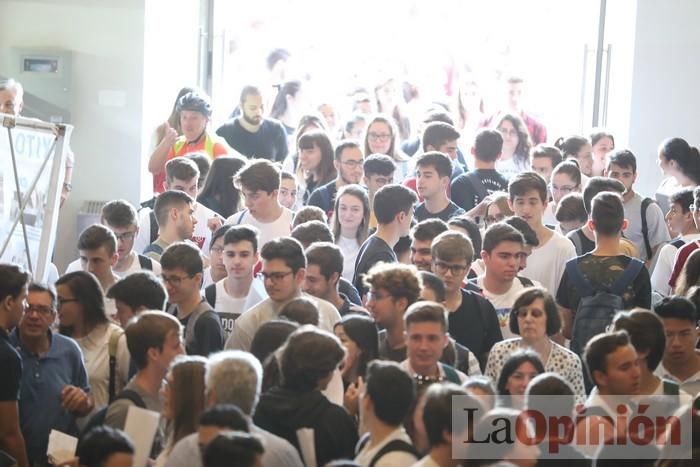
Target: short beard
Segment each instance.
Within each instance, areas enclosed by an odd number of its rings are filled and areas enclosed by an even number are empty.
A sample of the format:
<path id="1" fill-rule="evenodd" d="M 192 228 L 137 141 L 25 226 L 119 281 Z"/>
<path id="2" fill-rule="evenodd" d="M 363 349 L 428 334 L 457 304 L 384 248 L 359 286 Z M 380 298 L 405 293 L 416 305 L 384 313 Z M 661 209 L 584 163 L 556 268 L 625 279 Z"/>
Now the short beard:
<path id="1" fill-rule="evenodd" d="M 243 113 L 242 116 L 242 117 L 247 123 L 251 125 L 256 126 L 260 125 L 262 121 L 262 117 L 259 122 L 255 119 L 252 119 Z"/>

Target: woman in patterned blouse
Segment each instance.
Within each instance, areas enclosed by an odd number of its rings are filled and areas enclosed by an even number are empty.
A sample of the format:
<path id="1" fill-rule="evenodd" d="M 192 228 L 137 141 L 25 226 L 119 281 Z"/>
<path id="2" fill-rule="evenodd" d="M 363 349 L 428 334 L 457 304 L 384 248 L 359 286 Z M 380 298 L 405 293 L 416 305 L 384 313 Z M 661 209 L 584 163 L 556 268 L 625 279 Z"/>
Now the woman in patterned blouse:
<path id="1" fill-rule="evenodd" d="M 555 302 L 550 293 L 541 287 L 531 287 L 523 290 L 515 300 L 510 314 L 509 325 L 512 332 L 521 336 L 496 343 L 491 349 L 484 374 L 493 380 L 497 381 L 507 358 L 517 350 L 529 348 L 537 353 L 544 364 L 545 371 L 557 373 L 572 385 L 578 402 L 583 402 L 585 393 L 582 366 L 579 357 L 566 348 L 554 342 L 550 337 L 558 332 L 562 326 Z"/>

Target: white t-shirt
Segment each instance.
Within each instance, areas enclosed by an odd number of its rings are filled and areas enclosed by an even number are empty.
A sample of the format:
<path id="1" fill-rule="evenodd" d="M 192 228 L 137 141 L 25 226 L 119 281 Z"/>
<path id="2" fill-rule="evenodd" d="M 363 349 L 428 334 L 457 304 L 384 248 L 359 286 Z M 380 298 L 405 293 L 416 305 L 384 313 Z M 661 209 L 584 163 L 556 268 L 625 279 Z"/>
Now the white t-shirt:
<path id="1" fill-rule="evenodd" d="M 248 294 L 240 298 L 235 298 L 229 295 L 225 288 L 226 277 L 216 283 L 216 302 L 214 306 L 215 311 L 219 314 L 225 334 L 227 340 L 234 327 L 235 320 L 243 313 L 268 297 L 261 279 L 255 278 L 252 282 Z"/>
<path id="2" fill-rule="evenodd" d="M 635 195 L 628 201 L 624 203 L 625 218 L 629 221 L 628 227 L 624 232 L 625 237 L 634 243 L 639 251 L 639 258 L 643 261 L 648 259 L 642 230 L 641 207 L 643 198 L 636 192 Z M 665 221 L 664 214 L 659 206 L 655 203 L 651 203 L 646 210 L 646 214 L 648 230 L 648 238 L 651 248 L 670 240 L 670 236 Z"/>
<path id="3" fill-rule="evenodd" d="M 127 347 L 126 336 L 121 328 L 112 322 L 106 325 L 99 325 L 85 337 L 75 339 L 82 351 L 91 389 L 95 402 L 95 410 L 107 405 L 109 396 L 109 344 L 110 336 L 115 332 L 120 332 L 121 336 L 118 341 L 116 358 L 115 385 L 115 394 L 117 394 L 126 386 L 128 379 L 130 355 Z"/>
<path id="4" fill-rule="evenodd" d="M 652 290 L 664 296 L 672 295 L 672 290 L 668 283 L 673 269 L 678 248 L 669 243 L 665 245 L 660 249 L 655 266 L 651 275 L 651 280 Z M 680 237 L 687 243 L 700 239 L 700 234 L 687 235 Z"/>
<path id="5" fill-rule="evenodd" d="M 353 280 L 356 259 L 360 248 L 360 246 L 355 238 L 347 238 L 340 235 L 336 242 L 337 246 L 341 249 L 343 257 L 343 268 L 342 277 L 349 281 Z"/>
<path id="6" fill-rule="evenodd" d="M 222 217 L 202 204 L 196 203 L 194 211 L 194 216 L 197 220 L 191 240 L 206 254 L 208 254 L 212 233 L 208 226 L 208 220 L 214 217 Z M 150 239 L 151 237 L 150 208 L 143 208 L 138 212 L 139 231 L 134 243 L 133 250 L 141 253 L 151 243 Z"/>
<path id="7" fill-rule="evenodd" d="M 504 160 L 500 159 L 496 161 L 495 170 L 501 174 L 508 180 L 519 173 L 530 170 L 529 163 L 522 163 L 516 162 L 514 156 L 509 159 Z"/>
<path id="8" fill-rule="evenodd" d="M 565 269 L 565 263 L 570 259 L 576 256 L 575 246 L 570 240 L 557 232 L 553 232 L 552 237 L 543 245 L 533 248 L 532 254 L 527 259 L 527 267 L 521 271 L 521 275 L 539 283 L 553 295 L 556 295 L 561 279 Z"/>
<path id="9" fill-rule="evenodd" d="M 134 273 L 143 271 L 135 251 L 132 251 L 131 258 L 131 262 L 128 268 L 124 271 L 117 271 L 113 269 L 113 273 L 119 277 L 122 278 Z M 67 274 L 71 272 L 80 271 L 83 269 L 79 258 L 69 264 L 65 272 Z M 152 265 L 152 272 L 157 276 L 161 275 L 162 270 L 159 262 L 153 259 L 149 258 Z"/>
<path id="10" fill-rule="evenodd" d="M 554 202 L 549 202 L 546 207 L 544 211 L 542 220 L 543 224 L 550 226 L 558 226 L 558 221 L 556 220 Z"/>
<path id="11" fill-rule="evenodd" d="M 504 339 L 519 337 L 510 331 L 509 321 L 510 312 L 517 296 L 522 290 L 526 288 L 518 278 L 514 279 L 510 288 L 505 294 L 497 295 L 490 292 L 484 287 L 484 275 L 477 277 L 477 286 L 482 289 L 484 297 L 489 300 L 496 310 L 502 334 Z M 532 281 L 534 286 L 541 286 L 537 281 Z"/>
<path id="12" fill-rule="evenodd" d="M 249 225 L 255 227 L 259 232 L 259 249 L 269 241 L 277 238 L 290 235 L 292 228 L 293 212 L 282 206 L 282 213 L 277 219 L 269 223 L 263 223 L 254 218 L 247 209 L 236 213 L 231 216 L 226 220 L 226 224 L 239 225 Z"/>

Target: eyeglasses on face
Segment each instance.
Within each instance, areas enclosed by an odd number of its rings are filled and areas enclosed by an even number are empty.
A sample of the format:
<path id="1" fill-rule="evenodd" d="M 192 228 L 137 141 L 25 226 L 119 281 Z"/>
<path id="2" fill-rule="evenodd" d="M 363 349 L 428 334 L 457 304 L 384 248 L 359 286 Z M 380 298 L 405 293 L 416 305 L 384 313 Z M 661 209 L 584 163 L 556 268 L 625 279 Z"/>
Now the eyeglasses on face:
<path id="1" fill-rule="evenodd" d="M 444 261 L 438 260 L 433 261 L 433 265 L 438 273 L 445 274 L 449 270 L 453 276 L 457 276 L 464 273 L 467 269 L 469 265 L 467 264 L 451 264 Z"/>
<path id="2" fill-rule="evenodd" d="M 28 314 L 35 312 L 42 316 L 50 316 L 53 312 L 53 308 L 49 306 L 43 305 L 39 305 L 28 303 L 25 309 L 25 313 Z"/>
<path id="3" fill-rule="evenodd" d="M 278 282 L 282 280 L 287 276 L 291 274 L 295 271 L 289 270 L 291 271 L 283 272 L 274 272 L 268 273 L 264 271 L 260 273 L 263 278 L 265 281 L 269 280 L 273 282 Z"/>
<path id="4" fill-rule="evenodd" d="M 381 133 L 369 132 L 367 137 L 371 140 L 376 141 L 381 141 L 385 142 L 389 140 L 391 138 L 391 134 L 387 133 Z"/>
<path id="5" fill-rule="evenodd" d="M 119 234 L 114 233 L 117 240 L 118 241 L 124 241 L 129 242 L 134 240 L 136 233 L 136 231 L 129 231 Z"/>
<path id="6" fill-rule="evenodd" d="M 169 283 L 174 286 L 178 286 L 181 285 L 182 281 L 194 277 L 193 275 L 180 276 L 176 275 L 171 275 L 161 274 L 161 278 L 164 283 Z"/>

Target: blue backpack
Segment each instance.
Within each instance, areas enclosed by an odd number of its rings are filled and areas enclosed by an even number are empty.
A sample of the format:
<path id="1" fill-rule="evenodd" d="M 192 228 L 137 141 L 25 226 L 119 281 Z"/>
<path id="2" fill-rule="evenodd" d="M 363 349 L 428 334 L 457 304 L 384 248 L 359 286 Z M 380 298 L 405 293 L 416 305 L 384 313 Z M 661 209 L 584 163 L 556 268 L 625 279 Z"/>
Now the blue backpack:
<path id="1" fill-rule="evenodd" d="M 573 282 L 580 295 L 580 299 L 574 319 L 570 347 L 572 351 L 581 356 L 586 345 L 593 336 L 604 332 L 611 323 L 616 312 L 624 309 L 622 294 L 625 290 L 634 280 L 645 264 L 639 260 L 632 258 L 622 274 L 609 288 L 601 286 L 593 288 L 590 283 L 584 276 L 578 265 L 577 258 L 573 258 L 566 263 L 566 273 Z"/>

